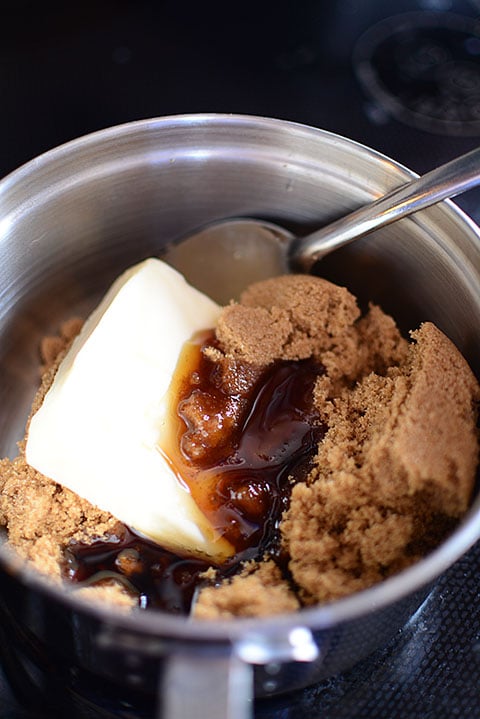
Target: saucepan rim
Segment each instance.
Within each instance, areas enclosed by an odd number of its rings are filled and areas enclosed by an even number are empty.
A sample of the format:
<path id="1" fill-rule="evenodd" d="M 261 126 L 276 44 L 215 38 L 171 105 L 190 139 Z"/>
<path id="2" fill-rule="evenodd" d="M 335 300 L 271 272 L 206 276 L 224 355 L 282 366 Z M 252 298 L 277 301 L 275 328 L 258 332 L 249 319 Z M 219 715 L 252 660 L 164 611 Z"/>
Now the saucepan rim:
<path id="1" fill-rule="evenodd" d="M 187 617 L 174 616 L 155 610 L 126 612 L 101 603 L 88 601 L 76 596 L 75 591 L 64 585 L 60 587 L 28 566 L 7 546 L 0 546 L 0 566 L 28 588 L 42 593 L 80 613 L 90 615 L 105 624 L 125 631 L 174 640 L 222 643 L 240 640 L 247 636 L 277 637 L 280 633 L 286 634 L 296 627 L 307 627 L 313 631 L 324 629 L 355 620 L 393 604 L 432 583 L 470 548 L 480 537 L 480 497 L 477 497 L 470 510 L 451 536 L 427 556 L 401 572 L 371 587 L 344 598 L 296 612 L 257 619 L 240 618 L 232 620 L 193 620 Z M 41 154 L 0 180 L 0 197 L 28 180 L 42 169 L 47 169 L 52 164 L 94 146 L 154 129 L 177 127 L 219 125 L 256 128 L 263 131 L 276 130 L 294 130 L 323 141 L 333 142 L 376 163 L 383 163 L 399 181 L 415 177 L 416 173 L 385 155 L 356 141 L 322 129 L 287 120 L 242 114 L 210 113 L 197 113 L 166 116 L 133 121 L 96 131 L 70 141 Z M 449 200 L 441 202 L 442 211 L 450 216 L 471 240 L 480 245 L 480 230 L 469 216 Z"/>

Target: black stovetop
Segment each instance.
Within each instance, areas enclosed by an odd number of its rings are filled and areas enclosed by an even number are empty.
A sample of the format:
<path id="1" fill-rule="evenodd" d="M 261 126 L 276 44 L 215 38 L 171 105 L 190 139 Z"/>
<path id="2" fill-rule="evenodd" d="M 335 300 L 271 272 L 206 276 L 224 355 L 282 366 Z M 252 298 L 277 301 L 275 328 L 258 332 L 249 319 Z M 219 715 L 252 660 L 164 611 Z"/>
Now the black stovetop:
<path id="1" fill-rule="evenodd" d="M 47 149 L 88 132 L 135 119 L 188 112 L 233 112 L 284 118 L 333 131 L 370 145 L 421 173 L 478 145 L 480 134 L 480 38 L 475 27 L 480 0 L 340 0 L 262 1 L 244 0 L 240 3 L 124 0 L 43 3 L 14 0 L 3 4 L 0 28 L 0 177 Z M 264 719 L 339 719 L 346 717 L 393 719 L 412 717 L 480 717 L 480 605 L 477 578 L 480 568 L 480 546 L 476 546 L 441 579 L 424 605 L 390 644 L 349 672 L 295 694 L 258 702 L 254 716 Z M 0 672 L 0 719 L 48 719 L 41 712 L 23 710 Z M 457 201 L 475 220 L 480 220 L 480 191 L 471 191 Z"/>

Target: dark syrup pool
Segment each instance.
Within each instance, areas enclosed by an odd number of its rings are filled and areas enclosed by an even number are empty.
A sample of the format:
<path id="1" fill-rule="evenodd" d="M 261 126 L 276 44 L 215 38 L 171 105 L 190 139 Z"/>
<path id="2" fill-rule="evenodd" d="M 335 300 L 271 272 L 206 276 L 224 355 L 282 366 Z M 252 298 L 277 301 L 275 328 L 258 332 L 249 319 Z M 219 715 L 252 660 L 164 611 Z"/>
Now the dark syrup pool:
<path id="1" fill-rule="evenodd" d="M 214 525 L 234 547 L 236 553 L 218 568 L 217 578 L 225 577 L 234 572 L 241 561 L 270 554 L 282 566 L 282 555 L 279 534 L 279 524 L 282 514 L 288 507 L 292 484 L 305 477 L 318 444 L 324 433 L 313 406 L 312 397 L 315 380 L 322 372 L 322 367 L 310 360 L 279 362 L 268 368 L 251 389 L 240 425 L 221 448 L 203 456 L 196 475 L 194 497 L 203 486 L 206 502 L 200 505 Z M 141 608 L 155 607 L 174 614 L 188 614 L 196 589 L 206 580 L 200 575 L 212 566 L 212 562 L 174 554 L 125 527 L 123 535 L 95 541 L 91 544 L 71 543 L 66 552 L 65 576 L 72 581 L 90 585 L 114 579 L 123 583 L 138 596 L 138 603 Z M 200 344 L 197 349 L 194 371 L 196 391 L 201 378 L 202 391 L 218 396 L 211 367 L 204 362 Z M 217 411 L 221 411 L 222 398 L 218 397 Z"/>

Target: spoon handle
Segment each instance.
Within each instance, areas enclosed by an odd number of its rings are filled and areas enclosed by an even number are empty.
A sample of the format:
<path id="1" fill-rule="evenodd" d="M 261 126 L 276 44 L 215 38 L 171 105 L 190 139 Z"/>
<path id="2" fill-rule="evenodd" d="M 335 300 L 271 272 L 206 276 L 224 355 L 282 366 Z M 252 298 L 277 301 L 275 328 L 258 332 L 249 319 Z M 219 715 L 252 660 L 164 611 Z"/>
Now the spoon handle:
<path id="1" fill-rule="evenodd" d="M 333 250 L 370 232 L 447 198 L 453 197 L 480 184 L 480 148 L 477 148 L 397 188 L 373 202 L 354 211 L 319 230 L 294 242 L 291 253 L 292 262 L 299 265 L 305 270 L 309 270 L 316 261 Z"/>

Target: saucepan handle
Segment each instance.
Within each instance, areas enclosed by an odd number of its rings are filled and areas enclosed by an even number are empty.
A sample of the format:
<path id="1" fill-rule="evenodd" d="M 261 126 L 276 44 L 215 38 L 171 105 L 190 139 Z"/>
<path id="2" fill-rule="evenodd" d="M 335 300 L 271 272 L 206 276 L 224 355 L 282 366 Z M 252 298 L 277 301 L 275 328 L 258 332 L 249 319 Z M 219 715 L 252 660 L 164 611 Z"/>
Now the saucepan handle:
<path id="1" fill-rule="evenodd" d="M 192 719 L 192 717 L 207 717 L 211 719 L 250 719 L 253 715 L 253 666 L 239 658 L 233 648 L 217 649 L 196 651 L 189 649 L 177 651 L 167 658 L 160 679 L 157 719 Z"/>

